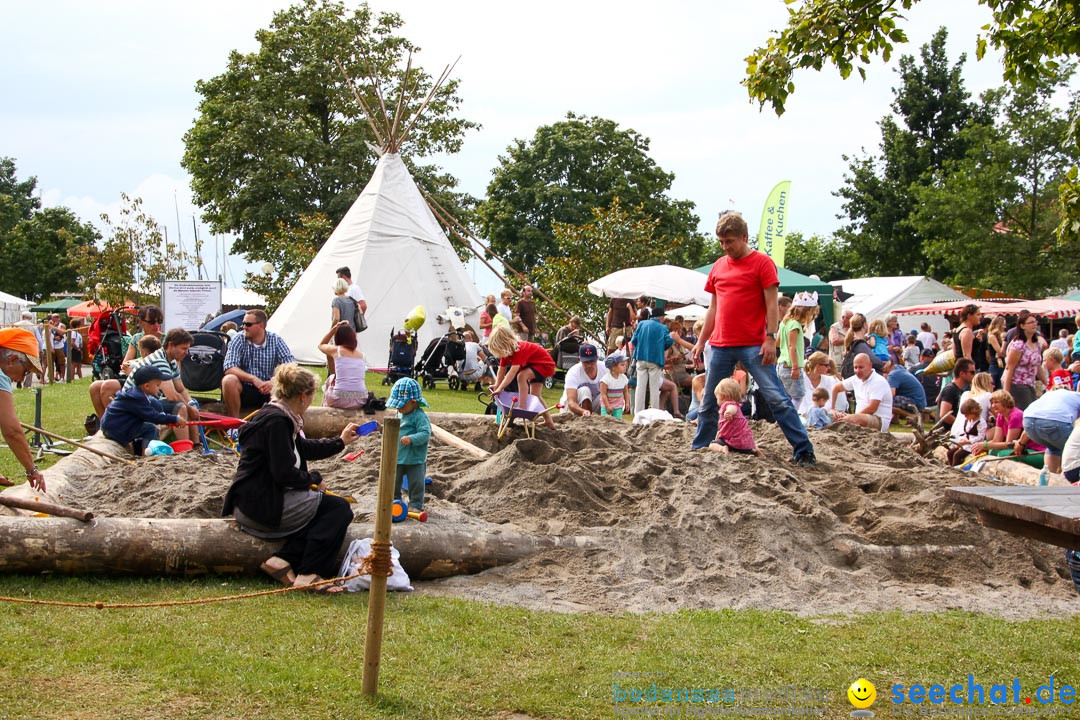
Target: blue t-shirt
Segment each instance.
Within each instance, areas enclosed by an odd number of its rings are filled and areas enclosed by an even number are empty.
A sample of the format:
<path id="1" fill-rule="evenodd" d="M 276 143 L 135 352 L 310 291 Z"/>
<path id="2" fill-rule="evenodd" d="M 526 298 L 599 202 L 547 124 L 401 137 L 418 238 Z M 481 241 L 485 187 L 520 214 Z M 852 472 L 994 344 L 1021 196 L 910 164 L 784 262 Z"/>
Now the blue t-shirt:
<path id="1" fill-rule="evenodd" d="M 13 394 L 13 384 L 10 378 L 4 373 L 0 370 L 0 391 L 4 391 L 10 393 L 8 394 Z"/>
<path id="2" fill-rule="evenodd" d="M 1069 390 L 1061 389 L 1046 392 L 1024 410 L 1024 419 L 1040 419 L 1072 424 L 1080 417 L 1080 393 Z"/>
<path id="3" fill-rule="evenodd" d="M 901 366 L 896 366 L 888 375 L 887 380 L 890 387 L 896 390 L 896 395 L 905 397 L 913 401 L 920 410 L 926 407 L 926 395 L 922 383 L 914 376 Z"/>

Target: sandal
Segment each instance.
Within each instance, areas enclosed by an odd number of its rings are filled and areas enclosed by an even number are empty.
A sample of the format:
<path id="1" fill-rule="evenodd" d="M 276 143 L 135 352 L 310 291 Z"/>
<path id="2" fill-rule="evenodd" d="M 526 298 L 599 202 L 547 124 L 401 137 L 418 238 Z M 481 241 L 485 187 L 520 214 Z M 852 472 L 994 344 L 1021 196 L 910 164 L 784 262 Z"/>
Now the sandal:
<path id="1" fill-rule="evenodd" d="M 272 578 L 285 586 L 294 586 L 296 578 L 291 565 L 287 562 L 282 566 L 271 565 L 269 560 L 260 565 L 260 569 Z M 277 557 L 275 555 L 271 560 Z"/>
<path id="2" fill-rule="evenodd" d="M 326 582 L 323 578 L 317 575 L 302 575 L 297 577 L 292 587 L 303 588 L 310 592 L 321 594 L 336 594 L 344 592 L 346 588 L 340 584 L 329 584 L 317 585 L 315 584 Z M 301 578 L 311 578 L 302 583 Z M 315 585 L 315 587 L 309 587 Z"/>

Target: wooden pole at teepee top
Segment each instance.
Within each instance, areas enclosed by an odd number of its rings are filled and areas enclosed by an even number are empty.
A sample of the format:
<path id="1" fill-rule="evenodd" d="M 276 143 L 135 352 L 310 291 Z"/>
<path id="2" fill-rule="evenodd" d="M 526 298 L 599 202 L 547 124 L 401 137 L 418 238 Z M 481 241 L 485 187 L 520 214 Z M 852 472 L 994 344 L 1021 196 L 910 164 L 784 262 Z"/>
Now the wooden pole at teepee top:
<path id="1" fill-rule="evenodd" d="M 388 412 L 383 420 L 381 457 L 372 556 L 377 554 L 376 546 L 390 543 L 391 516 L 397 459 L 400 418 L 396 412 Z M 385 574 L 376 572 L 374 566 L 371 573 L 361 690 L 363 695 L 374 696 L 377 692 L 386 599 L 387 578 Z M 388 566 L 389 547 L 386 551 Z"/>

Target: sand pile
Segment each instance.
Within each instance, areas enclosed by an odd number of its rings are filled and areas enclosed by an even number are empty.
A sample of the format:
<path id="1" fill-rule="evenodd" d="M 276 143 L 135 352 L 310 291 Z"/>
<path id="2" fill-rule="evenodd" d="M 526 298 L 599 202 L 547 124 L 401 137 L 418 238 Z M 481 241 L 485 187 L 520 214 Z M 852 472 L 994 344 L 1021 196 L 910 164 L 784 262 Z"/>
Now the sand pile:
<path id="1" fill-rule="evenodd" d="M 943 500 L 944 488 L 981 480 L 921 458 L 888 436 L 845 425 L 812 434 L 820 465 L 806 470 L 789 463 L 790 448 L 775 424 L 753 424 L 764 458 L 688 452 L 692 428 L 677 422 L 634 427 L 605 417 L 560 420 L 556 431 L 539 430 L 534 441 L 517 432 L 497 441 L 494 425 L 444 422 L 443 427 L 494 454 L 481 462 L 433 441 L 429 457 L 431 523 L 509 523 L 530 533 L 596 537 L 600 548 L 583 554 L 559 550 L 477 575 L 420 584 L 424 591 L 549 609 L 619 611 L 672 610 L 682 608 L 773 608 L 809 613 L 888 609 L 936 610 L 958 608 L 1016 616 L 1074 612 L 1079 607 L 1059 549 L 979 526 L 973 512 Z M 91 474 L 71 480 L 78 489 L 68 500 L 109 516 L 216 517 L 236 462 L 230 456 L 189 454 L 149 459 L 119 478 Z M 370 519 L 379 464 L 379 435 L 360 440 L 368 453 L 354 463 L 336 459 L 315 463 L 333 489 L 356 496 L 358 520 Z"/>

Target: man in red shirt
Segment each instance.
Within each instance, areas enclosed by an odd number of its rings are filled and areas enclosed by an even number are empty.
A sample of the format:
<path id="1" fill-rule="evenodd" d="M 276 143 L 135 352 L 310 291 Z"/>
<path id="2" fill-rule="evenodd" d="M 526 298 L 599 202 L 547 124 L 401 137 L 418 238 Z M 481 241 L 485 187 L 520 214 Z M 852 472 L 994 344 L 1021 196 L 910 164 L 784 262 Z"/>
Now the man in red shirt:
<path id="1" fill-rule="evenodd" d="M 693 351 L 695 362 L 703 353 L 706 343 L 711 347 L 707 370 L 707 378 L 700 409 L 697 432 L 692 444 L 692 449 L 705 449 L 715 439 L 718 422 L 718 406 L 714 392 L 720 380 L 730 377 L 737 361 L 741 361 L 765 396 L 773 415 L 793 449 L 793 459 L 796 464 L 807 466 L 816 464 L 813 447 L 795 408 L 780 382 L 776 370 L 776 334 L 779 323 L 777 304 L 779 280 L 775 264 L 770 257 L 749 247 L 747 224 L 740 214 L 728 211 L 719 218 L 716 232 L 726 255 L 717 260 L 709 274 L 705 287 L 712 295 L 702 331 Z"/>

